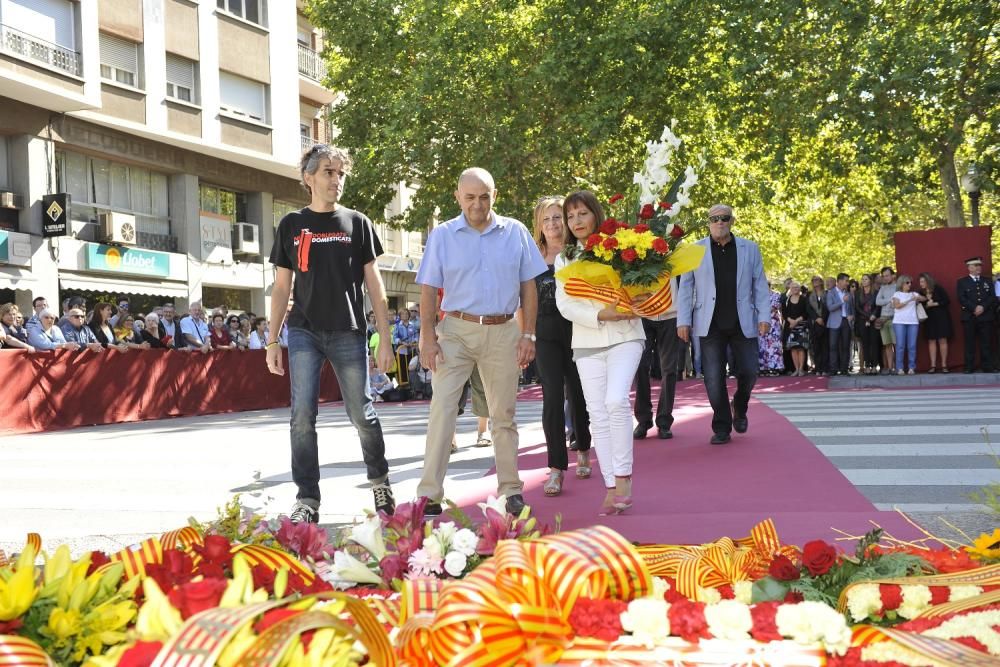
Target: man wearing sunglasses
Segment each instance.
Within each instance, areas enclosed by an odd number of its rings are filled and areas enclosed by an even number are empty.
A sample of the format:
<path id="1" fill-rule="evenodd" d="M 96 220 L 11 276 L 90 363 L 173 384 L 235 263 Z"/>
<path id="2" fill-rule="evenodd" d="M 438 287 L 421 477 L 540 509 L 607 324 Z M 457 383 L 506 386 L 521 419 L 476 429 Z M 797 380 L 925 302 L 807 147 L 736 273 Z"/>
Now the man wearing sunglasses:
<path id="1" fill-rule="evenodd" d="M 711 444 L 720 445 L 730 442 L 732 429 L 741 434 L 748 430 L 747 412 L 751 393 L 759 372 L 758 337 L 770 331 L 770 295 L 759 247 L 751 241 L 736 237 L 730 232 L 734 217 L 732 207 L 716 203 L 708 212 L 710 236 L 697 242 L 707 250 L 699 267 L 694 271 L 682 275 L 678 297 L 677 331 L 681 340 L 688 342 L 693 335 L 700 339 L 702 360 L 706 389 L 713 412 Z M 732 350 L 737 388 L 730 405 L 726 383 L 725 367 L 728 347 Z"/>

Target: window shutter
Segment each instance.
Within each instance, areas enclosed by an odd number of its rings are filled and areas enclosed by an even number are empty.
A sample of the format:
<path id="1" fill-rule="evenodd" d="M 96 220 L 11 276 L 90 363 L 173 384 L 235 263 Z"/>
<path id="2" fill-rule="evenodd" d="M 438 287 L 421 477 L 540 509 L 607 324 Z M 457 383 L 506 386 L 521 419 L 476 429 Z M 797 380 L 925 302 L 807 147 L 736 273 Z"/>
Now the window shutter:
<path id="1" fill-rule="evenodd" d="M 220 89 L 221 105 L 233 113 L 245 115 L 263 122 L 266 118 L 264 98 L 264 84 L 253 81 L 225 72 L 220 72 Z"/>
<path id="2" fill-rule="evenodd" d="M 190 60 L 168 53 L 166 57 L 166 76 L 167 82 L 189 89 L 193 91 L 195 87 L 194 62 Z"/>
<path id="3" fill-rule="evenodd" d="M 67 0 L 0 0 L 0 5 L 3 5 L 3 23 L 9 26 L 68 49 L 75 49 L 74 3 Z"/>
<path id="4" fill-rule="evenodd" d="M 102 33 L 100 37 L 100 54 L 101 64 L 136 74 L 138 73 L 138 59 L 137 44 L 114 36 Z"/>

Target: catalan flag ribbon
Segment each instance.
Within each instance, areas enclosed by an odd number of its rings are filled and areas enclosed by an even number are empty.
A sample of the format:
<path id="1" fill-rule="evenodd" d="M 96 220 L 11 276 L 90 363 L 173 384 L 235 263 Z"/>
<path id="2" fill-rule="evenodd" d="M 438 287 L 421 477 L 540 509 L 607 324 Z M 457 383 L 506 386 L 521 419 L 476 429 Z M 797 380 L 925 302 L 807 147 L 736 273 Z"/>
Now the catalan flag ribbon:
<path id="1" fill-rule="evenodd" d="M 40 646 L 29 639 L 13 635 L 0 635 L 0 667 L 54 667 L 54 663 Z"/>
<path id="2" fill-rule="evenodd" d="M 652 578 L 642 559 L 627 540 L 606 526 L 597 526 L 532 541 L 507 540 L 499 542 L 493 558 L 485 562 L 464 579 L 445 582 L 440 591 L 436 610 L 418 609 L 429 613 L 408 617 L 396 641 L 400 653 L 412 666 L 465 665 L 475 667 L 497 667 L 514 664 L 548 664 L 556 662 L 573 638 L 567 618 L 579 596 L 628 600 L 645 595 L 652 589 Z"/>
<path id="3" fill-rule="evenodd" d="M 315 579 L 315 573 L 295 557 L 288 553 L 280 550 L 260 545 L 250 544 L 235 544 L 232 549 L 233 554 L 240 553 L 244 555 L 251 566 L 262 564 L 276 571 L 284 567 L 293 573 L 297 573 L 307 584 L 311 584 Z"/>
<path id="4" fill-rule="evenodd" d="M 163 547 L 158 537 L 152 537 L 140 543 L 136 549 L 126 548 L 110 556 L 112 562 L 121 562 L 124 567 L 126 580 L 136 576 L 144 577 L 147 565 L 163 563 Z"/>
<path id="5" fill-rule="evenodd" d="M 987 653 L 975 650 L 956 641 L 934 637 L 914 632 L 905 631 L 893 628 L 881 628 L 873 626 L 863 625 L 854 627 L 852 638 L 852 646 L 865 646 L 883 641 L 894 642 L 926 658 L 928 663 L 944 667 L 995 667 L 997 658 Z"/>
<path id="6" fill-rule="evenodd" d="M 664 272 L 655 282 L 645 285 L 623 285 L 620 275 L 612 266 L 595 261 L 583 260 L 569 263 L 556 273 L 556 279 L 562 283 L 567 294 L 574 297 L 592 300 L 609 305 L 618 304 L 619 310 L 644 317 L 649 317 L 665 313 L 672 307 L 674 301 L 671 287 L 672 277 L 694 270 L 701 262 L 706 248 L 700 245 L 682 245 L 670 254 L 669 272 Z M 632 306 L 631 300 L 641 294 L 650 294 L 639 306 Z"/>
<path id="7" fill-rule="evenodd" d="M 890 578 L 858 582 L 846 586 L 839 597 L 837 609 L 842 612 L 846 610 L 848 593 L 852 588 L 863 583 L 868 584 L 922 585 L 927 586 L 993 586 L 1000 585 L 1000 564 L 997 564 L 960 572 L 900 578 Z M 936 616 L 974 607 L 979 605 L 971 602 L 983 596 L 971 598 L 964 604 L 945 604 L 932 607 L 921 616 Z"/>
<path id="8" fill-rule="evenodd" d="M 638 547 L 638 552 L 654 575 L 676 579 L 678 592 L 692 599 L 697 599 L 698 588 L 709 588 L 744 580 L 751 580 L 763 574 L 775 554 L 793 556 L 798 552 L 794 547 L 781 545 L 772 519 L 766 519 L 752 528 L 750 536 L 736 540 L 726 537 L 709 544 L 698 546 L 668 545 L 652 545 Z"/>

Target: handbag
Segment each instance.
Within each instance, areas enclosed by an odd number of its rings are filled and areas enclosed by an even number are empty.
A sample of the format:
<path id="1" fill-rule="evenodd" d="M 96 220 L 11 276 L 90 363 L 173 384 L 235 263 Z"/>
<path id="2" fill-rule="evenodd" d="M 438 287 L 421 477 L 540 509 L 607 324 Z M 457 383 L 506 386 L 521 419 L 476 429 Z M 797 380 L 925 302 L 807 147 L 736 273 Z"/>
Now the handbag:
<path id="1" fill-rule="evenodd" d="M 916 311 L 918 322 L 922 322 L 926 320 L 928 316 L 925 309 L 921 303 L 916 303 Z"/>

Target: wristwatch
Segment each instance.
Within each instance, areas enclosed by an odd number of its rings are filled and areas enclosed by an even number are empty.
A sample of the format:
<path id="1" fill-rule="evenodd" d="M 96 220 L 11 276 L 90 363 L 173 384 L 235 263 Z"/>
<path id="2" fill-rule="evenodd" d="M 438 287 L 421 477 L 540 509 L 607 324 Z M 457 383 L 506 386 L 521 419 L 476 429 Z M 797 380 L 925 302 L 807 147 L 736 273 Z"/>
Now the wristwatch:
<path id="1" fill-rule="evenodd" d="M 532 342 L 536 342 L 536 335 L 533 333 L 522 333 L 521 336 L 522 338 L 530 340 Z"/>

